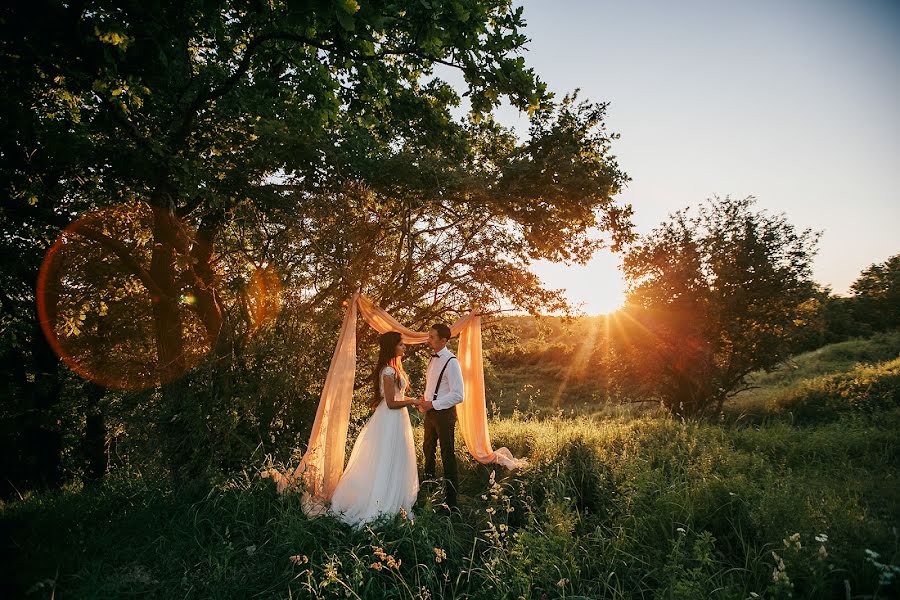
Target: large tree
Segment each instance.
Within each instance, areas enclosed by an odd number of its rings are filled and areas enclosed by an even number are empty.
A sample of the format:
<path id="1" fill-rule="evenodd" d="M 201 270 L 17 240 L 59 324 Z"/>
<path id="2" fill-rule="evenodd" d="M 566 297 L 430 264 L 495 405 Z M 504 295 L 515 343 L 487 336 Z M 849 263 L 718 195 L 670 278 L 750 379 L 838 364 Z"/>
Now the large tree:
<path id="1" fill-rule="evenodd" d="M 819 233 L 809 230 L 797 231 L 784 216 L 754 209 L 755 198 L 733 199 L 728 197 L 709 200 L 694 211 L 679 211 L 647 235 L 640 238 L 624 257 L 624 268 L 629 287 L 623 327 L 628 329 L 623 342 L 628 358 L 627 378 L 642 385 L 644 395 L 659 399 L 670 412 L 688 416 L 720 412 L 725 399 L 742 389 L 747 374 L 758 369 L 771 369 L 790 354 L 797 333 L 814 314 L 814 306 L 809 301 L 816 291 L 811 278 L 811 263 Z"/>
<path id="2" fill-rule="evenodd" d="M 26 251 L 28 259 L 6 271 L 13 282 L 34 281 L 40 258 L 58 232 L 85 211 L 119 205 L 135 206 L 136 229 L 95 226 L 104 219 L 83 221 L 66 234 L 97 247 L 95 254 L 136 282 L 130 301 L 144 304 L 153 341 L 154 373 L 162 393 L 161 426 L 173 476 L 192 475 L 184 462 L 193 449 L 191 422 L 204 423 L 211 408 L 230 401 L 229 371 L 242 344 L 236 337 L 257 331 L 259 319 L 239 317 L 255 310 L 247 266 L 271 265 L 280 275 L 291 310 L 333 314 L 343 298 L 360 286 L 416 322 L 472 305 L 497 305 L 501 299 L 531 310 L 565 305 L 559 293 L 544 289 L 527 268 L 533 258 L 582 261 L 602 242 L 591 234 L 595 227 L 610 233 L 614 247 L 628 239 L 630 209 L 612 200 L 625 180 L 609 150 L 613 135 L 603 129 L 604 107 L 568 97 L 557 104 L 519 54 L 525 44 L 523 12 L 504 0 L 362 2 L 321 0 L 301 3 L 12 2 L 0 9 L 3 47 L 2 175 L 9 201 L 2 206 L 5 253 Z M 179 376 L 187 369 L 193 323 L 200 323 L 215 361 L 211 389 L 198 391 Z M 491 111 L 504 98 L 533 117 L 528 138 L 521 141 L 491 120 Z M 468 119 L 452 118 L 461 95 L 436 74 L 437 66 L 461 71 L 471 109 Z M 110 277 L 82 277 L 100 303 L 122 295 Z M 3 301 L 25 315 L 33 304 L 34 290 L 23 283 Z M 53 293 L 57 303 L 84 296 Z M 84 319 L 98 326 L 106 314 Z M 64 314 L 66 306 L 53 306 L 51 314 Z"/>

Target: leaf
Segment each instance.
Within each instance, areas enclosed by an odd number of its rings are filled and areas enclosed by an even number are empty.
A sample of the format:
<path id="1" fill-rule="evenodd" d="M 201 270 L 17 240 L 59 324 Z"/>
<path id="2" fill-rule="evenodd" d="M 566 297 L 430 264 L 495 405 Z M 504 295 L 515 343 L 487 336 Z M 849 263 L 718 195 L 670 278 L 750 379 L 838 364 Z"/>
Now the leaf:
<path id="1" fill-rule="evenodd" d="M 453 2 L 451 6 L 455 15 L 459 21 L 464 23 L 468 21 L 470 14 L 461 4 L 457 2 Z"/>
<path id="2" fill-rule="evenodd" d="M 336 17 L 341 26 L 348 31 L 353 31 L 356 27 L 356 22 L 353 17 L 359 10 L 359 3 L 354 0 L 335 0 L 335 4 L 337 5 Z"/>
<path id="3" fill-rule="evenodd" d="M 347 12 L 339 11 L 336 14 L 336 16 L 338 21 L 343 28 L 348 31 L 353 31 L 355 28 L 355 22 L 352 14 L 348 14 Z"/>
<path id="4" fill-rule="evenodd" d="M 350 15 L 354 14 L 360 10 L 360 6 L 356 0 L 336 0 L 336 3 L 341 10 L 345 13 Z"/>

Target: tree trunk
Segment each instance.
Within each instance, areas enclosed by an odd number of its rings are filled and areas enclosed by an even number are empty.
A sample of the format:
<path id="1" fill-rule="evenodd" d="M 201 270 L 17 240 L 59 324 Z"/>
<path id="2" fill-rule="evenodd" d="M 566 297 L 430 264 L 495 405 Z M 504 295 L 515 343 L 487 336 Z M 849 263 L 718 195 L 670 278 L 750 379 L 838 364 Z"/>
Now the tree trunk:
<path id="1" fill-rule="evenodd" d="M 101 482 L 107 472 L 109 463 L 109 447 L 106 437 L 106 428 L 105 413 L 101 403 L 106 391 L 102 386 L 89 382 L 85 385 L 88 400 L 85 435 L 83 441 L 83 450 L 85 458 L 85 474 L 84 478 L 86 482 Z"/>
<path id="2" fill-rule="evenodd" d="M 157 372 L 161 382 L 162 401 L 161 424 L 163 442 L 173 484 L 177 489 L 193 478 L 192 439 L 189 391 L 182 378 L 185 368 L 183 327 L 178 306 L 179 292 L 175 268 L 177 234 L 173 213 L 161 202 L 153 204 L 153 224 L 154 246 L 151 258 L 150 273 L 161 294 L 153 296 L 153 312 L 157 360 Z"/>
<path id="3" fill-rule="evenodd" d="M 212 254 L 214 249 L 215 240 L 222 226 L 222 217 L 218 214 L 210 214 L 201 221 L 191 252 L 191 257 L 196 260 L 193 270 L 196 275 L 193 288 L 197 302 L 196 306 L 207 333 L 208 340 L 217 359 L 220 352 L 227 351 L 227 344 L 225 349 L 218 343 L 222 327 L 224 323 L 222 308 L 218 297 L 214 271 L 211 265 Z"/>

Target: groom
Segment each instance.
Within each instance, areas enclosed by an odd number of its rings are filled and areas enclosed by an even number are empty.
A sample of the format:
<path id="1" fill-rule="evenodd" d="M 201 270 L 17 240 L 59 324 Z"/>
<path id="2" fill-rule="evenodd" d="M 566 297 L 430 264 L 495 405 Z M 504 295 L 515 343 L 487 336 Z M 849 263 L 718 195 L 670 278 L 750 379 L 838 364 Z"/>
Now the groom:
<path id="1" fill-rule="evenodd" d="M 424 423 L 424 471 L 425 479 L 434 479 L 435 469 L 436 445 L 440 443 L 445 483 L 445 501 L 450 511 L 457 510 L 458 475 L 456 459 L 454 451 L 454 436 L 456 420 L 456 405 L 463 401 L 464 392 L 461 368 L 456 356 L 445 346 L 452 335 L 450 329 L 446 324 L 440 323 L 433 326 L 429 331 L 428 344 L 433 350 L 427 369 L 425 391 L 419 411 L 425 414 Z"/>

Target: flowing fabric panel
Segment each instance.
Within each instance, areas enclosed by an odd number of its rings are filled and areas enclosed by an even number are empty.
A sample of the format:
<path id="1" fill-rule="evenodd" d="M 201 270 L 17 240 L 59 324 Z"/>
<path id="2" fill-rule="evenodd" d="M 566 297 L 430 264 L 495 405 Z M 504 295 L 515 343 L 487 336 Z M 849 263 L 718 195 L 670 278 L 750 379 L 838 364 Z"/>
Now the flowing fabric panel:
<path id="1" fill-rule="evenodd" d="M 483 464 L 498 463 L 509 469 L 522 468 L 528 463 L 524 460 L 515 458 L 505 446 L 493 451 L 488 429 L 483 364 L 480 316 L 475 315 L 472 321 L 461 331 L 459 344 L 458 357 L 462 370 L 464 385 L 464 401 L 457 406 L 457 416 L 461 431 L 468 450 L 473 457 Z"/>
<path id="2" fill-rule="evenodd" d="M 383 309 L 377 306 L 365 295 L 359 293 L 359 311 L 364 320 L 374 329 L 380 333 L 395 331 L 401 333 L 402 341 L 407 344 L 419 344 L 427 342 L 428 332 L 423 333 L 414 331 L 402 325 Z M 461 318 L 450 326 L 452 336 L 459 335 L 464 328 L 470 325 L 477 315 L 473 312 Z"/>
<path id="3" fill-rule="evenodd" d="M 275 480 L 278 493 L 292 491 L 302 477 L 305 489 L 302 502 L 304 511 L 310 515 L 322 514 L 326 508 L 323 501 L 330 498 L 343 472 L 346 441 L 356 368 L 356 337 L 358 292 L 351 299 L 343 322 L 320 398 L 307 449 L 297 468 L 291 473 L 283 474 L 272 468 L 262 475 L 269 476 Z"/>

